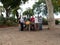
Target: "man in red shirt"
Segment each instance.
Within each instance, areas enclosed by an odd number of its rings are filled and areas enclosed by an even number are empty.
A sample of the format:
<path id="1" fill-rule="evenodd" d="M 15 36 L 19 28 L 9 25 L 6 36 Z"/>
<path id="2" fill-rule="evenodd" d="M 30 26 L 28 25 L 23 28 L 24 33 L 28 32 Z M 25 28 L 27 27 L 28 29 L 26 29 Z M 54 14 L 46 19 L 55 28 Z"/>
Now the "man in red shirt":
<path id="1" fill-rule="evenodd" d="M 32 15 L 32 18 L 30 18 L 30 21 L 34 23 L 35 19 Z"/>
<path id="2" fill-rule="evenodd" d="M 31 30 L 33 30 L 34 32 L 35 28 L 34 24 L 35 20 L 35 19 L 32 15 L 32 18 L 30 18 L 31 24 Z"/>

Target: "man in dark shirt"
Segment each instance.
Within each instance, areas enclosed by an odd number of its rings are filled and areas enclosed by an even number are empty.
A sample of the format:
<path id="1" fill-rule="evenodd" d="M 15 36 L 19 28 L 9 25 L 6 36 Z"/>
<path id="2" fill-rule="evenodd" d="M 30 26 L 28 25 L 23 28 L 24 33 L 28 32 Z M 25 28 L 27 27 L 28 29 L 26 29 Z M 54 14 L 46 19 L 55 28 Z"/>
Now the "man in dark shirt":
<path id="1" fill-rule="evenodd" d="M 38 16 L 38 21 L 39 25 L 38 23 L 39 27 L 39 30 L 42 30 L 42 16 Z"/>

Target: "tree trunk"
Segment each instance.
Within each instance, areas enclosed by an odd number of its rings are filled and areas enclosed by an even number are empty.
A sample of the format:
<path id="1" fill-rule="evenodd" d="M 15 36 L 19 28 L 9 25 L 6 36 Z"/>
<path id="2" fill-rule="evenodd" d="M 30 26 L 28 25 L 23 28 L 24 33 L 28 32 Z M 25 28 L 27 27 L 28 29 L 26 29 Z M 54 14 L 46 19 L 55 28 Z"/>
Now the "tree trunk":
<path id="1" fill-rule="evenodd" d="M 45 0 L 46 2 L 48 14 L 47 20 L 48 18 L 48 28 L 51 30 L 55 29 L 55 22 L 53 9 L 52 1 L 50 0 Z"/>
<path id="2" fill-rule="evenodd" d="M 2 9 L 0 9 L 0 17 L 2 14 Z"/>
<path id="3" fill-rule="evenodd" d="M 6 18 L 9 18 L 9 11 L 10 10 L 6 9 Z"/>
<path id="4" fill-rule="evenodd" d="M 18 18 L 19 16 L 17 10 L 16 11 L 17 22 L 18 22 Z"/>

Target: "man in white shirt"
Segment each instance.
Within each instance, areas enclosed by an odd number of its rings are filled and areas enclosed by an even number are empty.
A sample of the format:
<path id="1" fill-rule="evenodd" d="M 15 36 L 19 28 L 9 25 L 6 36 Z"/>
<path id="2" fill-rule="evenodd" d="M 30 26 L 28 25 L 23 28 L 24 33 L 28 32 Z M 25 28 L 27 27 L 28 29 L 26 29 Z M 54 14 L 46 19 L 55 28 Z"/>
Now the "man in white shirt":
<path id="1" fill-rule="evenodd" d="M 24 23 L 24 19 L 22 17 L 20 20 L 21 23 Z"/>
<path id="2" fill-rule="evenodd" d="M 35 30 L 38 30 L 38 18 L 39 17 L 35 16 Z"/>
<path id="3" fill-rule="evenodd" d="M 23 31 L 24 27 L 24 19 L 22 18 L 21 17 L 20 22 L 21 31 Z"/>

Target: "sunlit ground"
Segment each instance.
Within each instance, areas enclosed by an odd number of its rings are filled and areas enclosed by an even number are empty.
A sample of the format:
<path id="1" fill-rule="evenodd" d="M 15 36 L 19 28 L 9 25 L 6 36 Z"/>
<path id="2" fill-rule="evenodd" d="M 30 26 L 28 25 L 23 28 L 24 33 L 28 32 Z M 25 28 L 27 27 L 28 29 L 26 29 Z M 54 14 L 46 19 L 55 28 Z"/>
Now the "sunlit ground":
<path id="1" fill-rule="evenodd" d="M 46 26 L 43 27 L 45 28 L 41 31 L 22 31 L 22 32 L 18 30 L 18 27 L 12 27 L 4 28 L 0 28 L 0 45 L 60 45 L 60 25 L 56 26 L 56 29 L 54 30 L 50 30 L 44 29 L 48 27 Z"/>

